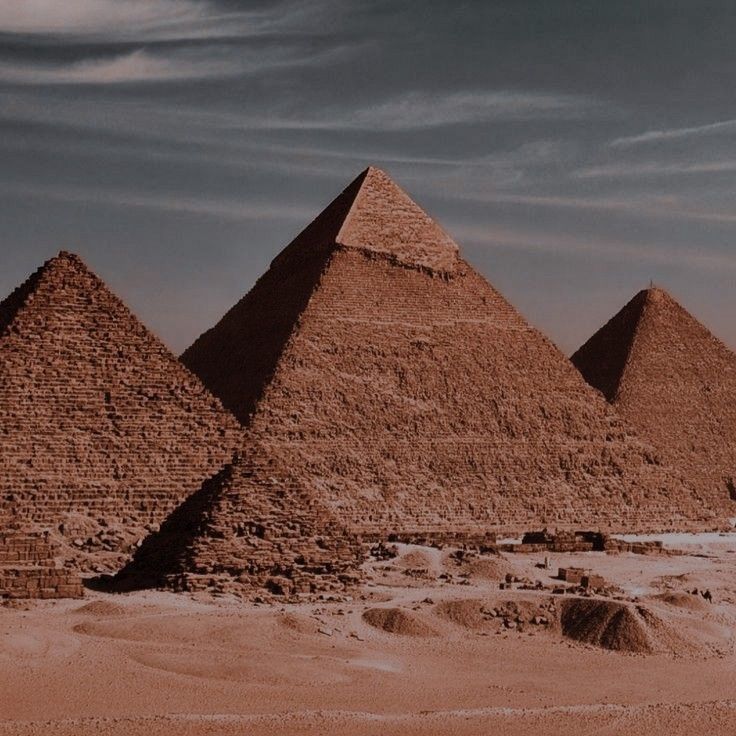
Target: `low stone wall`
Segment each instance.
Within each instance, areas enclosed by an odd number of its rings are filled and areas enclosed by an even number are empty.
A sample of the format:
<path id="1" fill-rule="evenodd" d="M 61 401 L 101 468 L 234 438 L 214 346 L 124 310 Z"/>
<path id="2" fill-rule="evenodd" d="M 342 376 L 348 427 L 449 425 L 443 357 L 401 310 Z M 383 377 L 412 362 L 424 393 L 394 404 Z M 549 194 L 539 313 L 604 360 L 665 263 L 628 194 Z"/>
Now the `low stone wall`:
<path id="1" fill-rule="evenodd" d="M 55 551 L 46 533 L 11 531 L 0 534 L 0 597 L 17 599 L 38 598 L 42 599 L 59 598 L 78 598 L 83 596 L 84 591 L 80 577 L 76 572 L 58 566 L 54 555 Z"/>
<path id="2" fill-rule="evenodd" d="M 481 550 L 496 550 L 497 535 L 493 532 L 473 530 L 435 530 L 413 531 L 391 532 L 383 534 L 375 533 L 365 533 L 360 535 L 363 542 L 370 543 L 384 542 L 423 545 L 422 546 L 467 548 Z"/>

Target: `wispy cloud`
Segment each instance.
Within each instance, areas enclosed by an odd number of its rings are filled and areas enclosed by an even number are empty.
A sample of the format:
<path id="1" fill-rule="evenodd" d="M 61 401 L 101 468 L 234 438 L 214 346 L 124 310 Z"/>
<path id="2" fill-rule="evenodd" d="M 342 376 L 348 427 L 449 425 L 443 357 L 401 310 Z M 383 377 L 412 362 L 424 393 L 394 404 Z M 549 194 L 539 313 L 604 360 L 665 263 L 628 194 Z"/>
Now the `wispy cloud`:
<path id="1" fill-rule="evenodd" d="M 610 141 L 609 146 L 615 148 L 627 148 L 646 144 L 650 144 L 693 137 L 713 135 L 724 133 L 736 132 L 736 120 L 728 120 L 699 126 L 646 131 L 640 134 L 632 136 L 620 137 Z"/>
<path id="2" fill-rule="evenodd" d="M 572 120 L 583 119 L 602 111 L 602 104 L 586 98 L 545 93 L 502 90 L 463 91 L 442 95 L 415 91 L 358 108 L 341 112 L 335 111 L 320 120 L 304 120 L 302 126 L 324 129 L 341 128 L 369 130 L 400 131 L 463 124 L 553 119 L 560 120 Z"/>
<path id="3" fill-rule="evenodd" d="M 529 231 L 520 229 L 489 227 L 459 223 L 455 225 L 448 223 L 447 231 L 461 243 L 500 249 L 524 250 L 551 255 L 563 255 L 620 262 L 648 263 L 665 267 L 678 266 L 684 268 L 721 272 L 726 271 L 736 271 L 736 261 L 731 254 L 695 248 L 676 248 L 651 242 L 643 243 L 598 238 L 582 239 L 570 234 L 555 235 L 547 232 Z"/>
<path id="4" fill-rule="evenodd" d="M 724 173 L 736 171 L 736 160 L 723 160 L 721 161 L 708 161 L 685 163 L 644 162 L 622 163 L 589 167 L 576 170 L 572 174 L 573 178 L 582 179 L 609 179 L 668 176 Z"/>
<path id="5" fill-rule="evenodd" d="M 689 199 L 678 197 L 652 196 L 640 196 L 635 200 L 605 197 L 595 198 L 587 198 L 578 196 L 531 195 L 497 192 L 486 194 L 469 193 L 461 195 L 458 199 L 480 202 L 515 205 L 526 208 L 532 207 L 599 212 L 623 213 L 649 217 L 662 217 L 676 219 L 728 224 L 736 223 L 736 213 L 694 207 Z"/>
<path id="6" fill-rule="evenodd" d="M 0 30 L 11 33 L 38 34 L 58 33 L 79 34 L 114 31 L 142 31 L 184 21 L 201 20 L 211 9 L 209 3 L 198 0 L 12 0 L 0 3 Z"/>
<path id="7" fill-rule="evenodd" d="M 238 201 L 222 199 L 201 198 L 176 194 L 141 193 L 68 187 L 32 186 L 9 184 L 0 184 L 0 193 L 16 197 L 44 199 L 79 204 L 98 204 L 121 208 L 138 208 L 214 217 L 227 220 L 242 221 L 269 219 L 278 221 L 289 220 L 307 222 L 315 213 L 307 208 L 289 206 L 276 202 Z"/>
<path id="8" fill-rule="evenodd" d="M 155 82 L 228 76 L 237 74 L 241 71 L 233 61 L 191 57 L 187 58 L 180 55 L 166 57 L 153 55 L 142 49 L 133 52 L 108 58 L 89 60 L 63 65 L 24 65 L 0 63 L 0 80 L 15 84 L 40 85 L 57 84 L 61 85 L 90 84 L 103 85 L 136 82 Z"/>

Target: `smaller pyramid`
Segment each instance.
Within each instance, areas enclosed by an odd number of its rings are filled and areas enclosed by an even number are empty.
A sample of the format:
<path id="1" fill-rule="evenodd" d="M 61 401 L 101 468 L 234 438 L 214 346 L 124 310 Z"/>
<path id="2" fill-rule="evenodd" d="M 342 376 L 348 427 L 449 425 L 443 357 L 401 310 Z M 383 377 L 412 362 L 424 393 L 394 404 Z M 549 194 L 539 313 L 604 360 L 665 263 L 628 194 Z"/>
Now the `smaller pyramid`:
<path id="1" fill-rule="evenodd" d="M 361 543 L 337 522 L 329 511 L 290 474 L 271 448 L 252 445 L 205 483 L 170 515 L 157 532 L 146 539 L 129 564 L 117 576 L 114 586 L 124 589 L 160 587 L 191 591 L 208 590 L 250 597 L 268 592 L 281 596 L 299 596 L 347 590 L 359 580 L 358 568 L 362 558 Z"/>
<path id="2" fill-rule="evenodd" d="M 229 461 L 242 440 L 239 423 L 188 369 L 134 315 L 75 254 L 63 251 L 45 263 L 0 304 L 0 519 L 39 527 L 64 536 L 69 543 L 65 553 L 95 567 L 117 568 L 136 540 L 157 524 L 206 478 Z"/>
<path id="3" fill-rule="evenodd" d="M 638 431 L 641 436 L 654 444 L 668 462 L 682 471 L 685 478 L 695 486 L 705 507 L 722 517 L 736 517 L 736 355 L 663 289 L 650 288 L 640 292 L 597 332 L 572 356 L 572 360 L 588 383 L 599 390 Z"/>

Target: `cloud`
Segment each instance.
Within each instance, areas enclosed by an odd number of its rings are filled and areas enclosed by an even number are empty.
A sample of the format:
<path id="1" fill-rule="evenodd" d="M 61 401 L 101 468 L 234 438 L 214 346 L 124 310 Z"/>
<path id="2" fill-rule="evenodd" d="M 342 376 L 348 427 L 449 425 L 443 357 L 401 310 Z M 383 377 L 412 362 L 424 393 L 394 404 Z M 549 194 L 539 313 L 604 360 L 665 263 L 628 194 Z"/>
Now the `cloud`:
<path id="1" fill-rule="evenodd" d="M 313 210 L 285 205 L 275 202 L 236 201 L 225 199 L 214 199 L 168 194 L 147 193 L 143 194 L 120 191 L 77 188 L 65 186 L 58 188 L 46 186 L 32 186 L 0 183 L 0 193 L 14 197 L 35 198 L 79 204 L 93 204 L 106 205 L 121 208 L 139 208 L 205 216 L 236 221 L 246 221 L 264 219 L 280 221 L 285 220 L 308 222 L 314 215 Z"/>
<path id="2" fill-rule="evenodd" d="M 736 120 L 728 120 L 699 126 L 647 131 L 639 135 L 616 138 L 607 145 L 614 148 L 627 148 L 641 145 L 701 136 L 713 135 L 731 132 L 736 132 Z"/>
<path id="3" fill-rule="evenodd" d="M 694 208 L 687 199 L 681 197 L 641 196 L 634 200 L 610 198 L 590 198 L 570 196 L 540 195 L 529 195 L 495 192 L 487 195 L 480 195 L 473 193 L 460 195 L 457 199 L 488 203 L 519 205 L 525 208 L 532 207 L 622 213 L 652 217 L 664 217 L 676 219 L 701 221 L 715 223 L 736 224 L 736 213 Z"/>
<path id="4" fill-rule="evenodd" d="M 96 84 L 100 85 L 136 82 L 154 82 L 227 76 L 239 73 L 238 67 L 230 61 L 201 58 L 187 58 L 180 56 L 155 56 L 142 49 L 130 53 L 104 59 L 87 60 L 71 64 L 54 66 L 40 65 L 24 65 L 0 63 L 0 80 L 15 84 L 41 85 L 58 84 Z"/>
<path id="5" fill-rule="evenodd" d="M 431 94 L 415 91 L 348 111 L 333 111 L 321 120 L 304 120 L 301 126 L 325 129 L 342 129 L 400 131 L 473 123 L 555 119 L 572 120 L 586 118 L 596 111 L 600 112 L 601 105 L 585 98 L 547 93 L 500 90 L 496 91 L 464 91 L 446 94 Z"/>
<path id="6" fill-rule="evenodd" d="M 528 231 L 520 229 L 503 229 L 497 227 L 447 223 L 447 231 L 462 244 L 471 244 L 500 249 L 523 250 L 550 255 L 564 255 L 620 262 L 650 263 L 665 266 L 677 266 L 685 268 L 717 272 L 736 271 L 736 261 L 731 254 L 700 250 L 696 248 L 675 248 L 652 243 L 638 243 L 606 239 L 581 239 L 571 234 L 554 235 L 546 232 Z"/>
<path id="7" fill-rule="evenodd" d="M 82 34 L 110 32 L 141 31 L 188 21 L 196 21 L 204 17 L 210 8 L 208 3 L 195 0 L 12 0 L 0 3 L 0 31 L 19 34 Z"/>
<path id="8" fill-rule="evenodd" d="M 101 85 L 138 82 L 155 82 L 229 77 L 262 74 L 275 69 L 316 67 L 330 62 L 351 51 L 345 45 L 327 49 L 314 51 L 287 47 L 223 49 L 216 47 L 181 49 L 162 48 L 154 52 L 144 48 L 113 56 L 92 58 L 70 63 L 45 64 L 34 62 L 21 63 L 0 61 L 0 82 L 18 85 Z M 214 120 L 213 114 L 206 112 L 201 116 Z M 169 106 L 172 116 L 178 116 L 178 112 Z"/>
<path id="9" fill-rule="evenodd" d="M 709 161 L 689 163 L 665 163 L 657 162 L 635 163 L 624 163 L 590 167 L 576 170 L 572 174 L 573 178 L 582 179 L 611 178 L 630 178 L 724 173 L 736 171 L 736 160 L 724 160 L 722 161 Z"/>

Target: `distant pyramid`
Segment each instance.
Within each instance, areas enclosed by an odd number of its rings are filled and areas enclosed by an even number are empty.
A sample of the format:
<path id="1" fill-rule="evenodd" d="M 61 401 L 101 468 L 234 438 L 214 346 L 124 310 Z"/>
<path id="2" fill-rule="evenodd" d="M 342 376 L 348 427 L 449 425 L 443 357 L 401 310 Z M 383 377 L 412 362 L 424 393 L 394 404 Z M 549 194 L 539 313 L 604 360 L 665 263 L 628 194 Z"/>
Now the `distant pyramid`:
<path id="1" fill-rule="evenodd" d="M 600 390 L 622 415 L 656 446 L 669 463 L 681 469 L 687 479 L 693 483 L 712 512 L 736 518 L 736 356 L 666 292 L 656 287 L 639 292 L 630 302 L 575 353 L 572 360 L 589 383 Z"/>
<path id="2" fill-rule="evenodd" d="M 64 252 L 47 262 L 0 305 L 0 515 L 65 532 L 82 552 L 95 553 L 100 564 L 110 554 L 109 565 L 152 525 L 159 522 L 192 491 L 230 459 L 242 433 L 236 421 L 188 370 L 138 321 L 76 255 Z"/>
<path id="3" fill-rule="evenodd" d="M 234 461 L 209 480 L 168 517 L 159 531 L 146 539 L 129 564 L 118 574 L 116 584 L 122 588 L 169 587 L 180 590 L 212 590 L 250 595 L 267 590 L 278 595 L 308 594 L 343 591 L 359 580 L 357 569 L 362 557 L 360 545 L 300 483 L 269 447 L 251 447 L 248 455 L 239 454 Z"/>
<path id="4" fill-rule="evenodd" d="M 683 526 L 689 520 L 707 523 L 698 500 L 677 475 L 662 467 L 653 448 L 637 439 L 559 351 L 534 329 L 477 273 L 461 259 L 454 241 L 381 171 L 369 167 L 275 259 L 250 292 L 183 354 L 182 359 L 245 425 L 249 439 L 276 450 L 306 487 L 353 531 L 364 533 L 472 529 L 520 530 L 541 524 L 639 529 Z"/>

